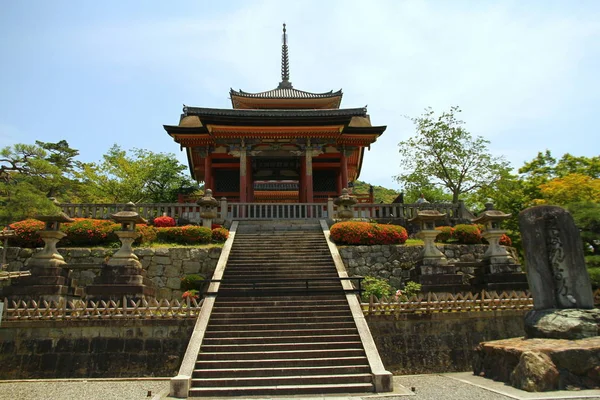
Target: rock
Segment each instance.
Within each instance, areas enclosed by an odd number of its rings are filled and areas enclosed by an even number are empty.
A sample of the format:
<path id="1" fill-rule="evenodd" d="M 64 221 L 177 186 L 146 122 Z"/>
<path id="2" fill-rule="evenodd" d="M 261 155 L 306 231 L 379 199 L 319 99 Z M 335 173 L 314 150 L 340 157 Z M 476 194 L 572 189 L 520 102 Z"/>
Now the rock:
<path id="1" fill-rule="evenodd" d="M 511 386 L 530 392 L 537 392 L 557 390 L 559 386 L 559 372 L 549 356 L 541 352 L 529 351 L 522 353 L 518 364 L 511 374 L 510 379 Z"/>
<path id="2" fill-rule="evenodd" d="M 150 256 L 155 254 L 154 249 L 150 248 L 138 248 L 134 249 L 134 254 L 138 256 L 138 257 L 143 256 Z"/>
<path id="3" fill-rule="evenodd" d="M 28 248 L 22 248 L 19 252 L 18 256 L 21 258 L 28 258 L 32 256 L 33 252 L 33 250 Z"/>
<path id="4" fill-rule="evenodd" d="M 542 338 L 565 339 L 571 340 L 591 337 L 600 336 L 600 309 L 550 309 L 548 310 L 532 310 L 527 313 L 525 317 L 525 330 L 528 337 L 537 338 Z"/>
<path id="5" fill-rule="evenodd" d="M 169 265 L 171 264 L 171 260 L 170 257 L 166 256 L 160 256 L 156 255 L 153 259 L 154 263 L 164 265 Z"/>
<path id="6" fill-rule="evenodd" d="M 147 268 L 147 273 L 150 278 L 157 276 L 162 276 L 164 269 L 164 265 L 152 264 Z"/>
<path id="7" fill-rule="evenodd" d="M 222 249 L 218 247 L 213 247 L 212 249 L 211 247 L 208 253 L 208 257 L 212 259 L 218 260 L 220 257 Z"/>
<path id="8" fill-rule="evenodd" d="M 181 260 L 188 259 L 190 255 L 189 249 L 185 248 L 172 248 L 174 249 L 170 249 L 170 257 L 174 260 Z"/>
<path id="9" fill-rule="evenodd" d="M 166 265 L 164 271 L 163 275 L 168 278 L 172 278 L 177 277 L 179 280 L 180 272 L 180 268 L 176 267 L 172 265 Z"/>
<path id="10" fill-rule="evenodd" d="M 154 250 L 154 254 L 158 256 L 169 256 L 170 250 L 169 248 L 157 248 L 155 249 Z"/>
<path id="11" fill-rule="evenodd" d="M 92 250 L 83 248 L 81 249 L 70 249 L 68 253 L 70 257 L 77 258 L 90 257 L 91 255 L 91 251 Z"/>
<path id="12" fill-rule="evenodd" d="M 183 261 L 182 267 L 183 269 L 184 274 L 196 274 L 201 271 L 200 270 L 201 266 L 199 262 L 195 261 Z"/>
<path id="13" fill-rule="evenodd" d="M 561 207 L 553 206 L 537 206 L 526 209 L 519 214 L 519 225 L 521 233 L 527 268 L 527 276 L 534 301 L 534 309 L 541 310 L 564 308 L 571 308 L 592 309 L 594 305 L 593 293 L 583 254 L 583 248 L 579 230 L 576 226 L 571 215 Z"/>

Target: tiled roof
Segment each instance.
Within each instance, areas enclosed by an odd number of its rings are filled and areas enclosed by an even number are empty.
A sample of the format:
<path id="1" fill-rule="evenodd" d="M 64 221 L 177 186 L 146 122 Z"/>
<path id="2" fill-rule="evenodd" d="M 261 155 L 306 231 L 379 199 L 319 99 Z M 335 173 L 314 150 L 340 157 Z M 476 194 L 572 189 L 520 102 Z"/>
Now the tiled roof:
<path id="1" fill-rule="evenodd" d="M 241 90 L 237 91 L 230 89 L 230 96 L 235 96 L 253 98 L 280 99 L 314 99 L 336 97 L 342 96 L 342 91 L 341 89 L 335 92 L 331 91 L 323 93 L 313 93 L 300 90 L 291 87 L 285 88 L 279 87 L 268 91 L 256 93 L 249 93 Z"/>
<path id="2" fill-rule="evenodd" d="M 183 111 L 185 115 L 212 116 L 250 117 L 305 117 L 309 118 L 314 117 L 332 117 L 336 116 L 340 117 L 365 116 L 367 112 L 367 108 L 329 109 L 228 109 L 208 108 L 184 106 Z"/>

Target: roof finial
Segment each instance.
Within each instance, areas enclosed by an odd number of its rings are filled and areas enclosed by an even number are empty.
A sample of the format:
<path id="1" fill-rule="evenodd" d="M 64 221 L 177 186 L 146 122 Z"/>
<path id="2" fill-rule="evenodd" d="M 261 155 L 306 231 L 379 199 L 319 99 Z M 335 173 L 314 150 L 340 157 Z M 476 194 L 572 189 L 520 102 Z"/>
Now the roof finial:
<path id="1" fill-rule="evenodd" d="M 287 40 L 286 25 L 284 22 L 283 26 L 282 45 L 281 73 L 282 80 L 278 87 L 281 88 L 291 88 L 292 86 L 291 82 L 289 82 L 289 62 Z"/>

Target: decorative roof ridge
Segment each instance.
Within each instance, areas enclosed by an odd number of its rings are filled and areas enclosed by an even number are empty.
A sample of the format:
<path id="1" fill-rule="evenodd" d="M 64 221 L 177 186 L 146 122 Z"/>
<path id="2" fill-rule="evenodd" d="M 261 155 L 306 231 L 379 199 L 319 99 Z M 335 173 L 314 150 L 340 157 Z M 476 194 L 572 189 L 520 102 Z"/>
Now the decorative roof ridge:
<path id="1" fill-rule="evenodd" d="M 308 95 L 303 97 L 335 97 L 343 95 L 342 89 L 335 91 L 331 90 L 327 92 L 318 93 L 310 92 L 298 89 L 292 87 L 286 88 L 279 87 L 279 86 L 273 89 L 261 92 L 247 92 L 240 89 L 236 90 L 230 87 L 230 95 L 244 97 L 253 97 L 276 98 L 294 98 L 294 96 L 284 96 L 278 97 L 269 95 L 283 94 L 287 92 L 297 94 L 301 94 Z"/>
<path id="2" fill-rule="evenodd" d="M 367 114 L 367 107 L 350 108 L 314 109 L 258 109 L 227 109 L 215 108 L 195 107 L 184 105 L 183 110 L 184 116 L 193 115 L 201 113 L 207 115 L 244 115 L 251 116 L 255 115 L 259 116 L 264 115 L 285 115 L 289 116 L 298 115 L 298 116 L 305 115 L 309 116 L 314 115 L 346 115 L 361 116 Z"/>

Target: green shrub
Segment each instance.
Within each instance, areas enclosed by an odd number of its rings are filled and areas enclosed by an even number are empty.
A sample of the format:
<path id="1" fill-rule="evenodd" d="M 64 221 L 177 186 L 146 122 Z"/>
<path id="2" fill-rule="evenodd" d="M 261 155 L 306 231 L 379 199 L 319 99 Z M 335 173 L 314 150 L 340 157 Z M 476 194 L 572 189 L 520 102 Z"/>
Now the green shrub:
<path id="1" fill-rule="evenodd" d="M 593 288 L 600 288 L 600 267 L 595 267 L 593 268 L 588 268 L 588 271 L 591 283 Z"/>
<path id="2" fill-rule="evenodd" d="M 474 225 L 464 224 L 459 224 L 454 227 L 454 237 L 459 244 L 478 244 L 482 243 L 482 239 L 481 232 L 478 226 Z"/>
<path id="3" fill-rule="evenodd" d="M 378 298 L 387 297 L 391 296 L 394 292 L 387 280 L 381 278 L 377 278 L 372 276 L 365 276 L 362 282 L 362 287 L 363 291 L 361 295 L 361 299 L 365 302 L 369 301 L 370 296 L 373 295 Z"/>
<path id="4" fill-rule="evenodd" d="M 413 281 L 410 281 L 406 282 L 405 287 L 403 291 L 406 296 L 411 297 L 420 293 L 422 288 L 421 284 L 418 283 Z"/>
<path id="5" fill-rule="evenodd" d="M 212 229 L 212 242 L 214 242 L 221 243 L 226 241 L 229 236 L 229 231 L 226 229 L 221 227 L 217 227 L 217 228 Z"/>
<path id="6" fill-rule="evenodd" d="M 585 256 L 585 262 L 587 267 L 590 268 L 600 268 L 600 255 L 587 255 L 589 256 Z"/>
<path id="7" fill-rule="evenodd" d="M 181 279 L 181 290 L 188 291 L 193 291 L 191 290 L 200 291 L 204 284 L 204 277 L 200 275 L 195 274 L 187 275 Z"/>
<path id="8" fill-rule="evenodd" d="M 75 218 L 75 222 L 61 225 L 61 230 L 67 234 L 67 236 L 63 241 L 64 245 L 68 246 L 71 245 L 102 245 L 114 242 L 119 242 L 118 238 L 114 232 L 120 229 L 120 225 L 110 220 L 104 220 L 84 218 Z"/>
<path id="9" fill-rule="evenodd" d="M 210 242 L 212 238 L 212 232 L 210 228 L 190 225 L 180 227 L 171 227 L 157 228 L 157 237 L 160 242 L 187 244 L 205 244 Z"/>
<path id="10" fill-rule="evenodd" d="M 505 246 L 512 246 L 512 241 L 510 237 L 506 234 L 504 234 L 500 237 L 499 242 L 499 244 Z"/>
<path id="11" fill-rule="evenodd" d="M 41 247 L 45 244 L 37 233 L 37 231 L 44 229 L 45 225 L 43 222 L 33 219 L 28 219 L 8 225 L 14 231 L 16 235 L 9 238 L 9 242 L 12 246 L 32 248 Z"/>
<path id="12" fill-rule="evenodd" d="M 452 240 L 453 236 L 454 228 L 453 228 L 449 226 L 442 226 L 434 228 L 440 232 L 436 238 L 436 242 L 447 243 L 451 238 Z"/>
<path id="13" fill-rule="evenodd" d="M 386 225 L 364 222 L 351 222 L 340 222 L 333 225 L 330 230 L 331 238 L 335 243 L 353 245 L 370 245 L 393 244 L 402 244 L 407 240 L 408 236 L 406 229 L 397 225 Z"/>
<path id="14" fill-rule="evenodd" d="M 144 224 L 137 224 L 136 227 L 136 232 L 140 234 L 133 243 L 137 245 L 152 243 L 157 241 L 157 233 L 155 228 L 151 226 Z"/>
<path id="15" fill-rule="evenodd" d="M 153 223 L 155 227 L 172 227 L 176 226 L 176 222 L 174 218 L 167 216 L 159 216 L 161 217 L 154 218 Z"/>

